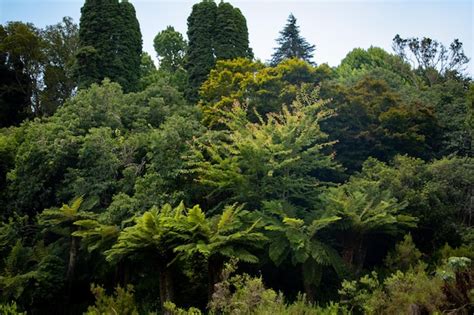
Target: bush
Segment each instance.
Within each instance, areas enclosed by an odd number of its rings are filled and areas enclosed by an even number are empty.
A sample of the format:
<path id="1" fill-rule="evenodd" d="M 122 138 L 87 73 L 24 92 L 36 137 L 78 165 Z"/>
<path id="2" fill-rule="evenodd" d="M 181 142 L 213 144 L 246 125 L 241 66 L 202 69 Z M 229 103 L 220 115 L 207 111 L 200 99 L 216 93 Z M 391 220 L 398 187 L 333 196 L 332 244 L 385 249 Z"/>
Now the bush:
<path id="1" fill-rule="evenodd" d="M 8 304 L 0 304 L 0 314 L 5 315 L 25 315 L 28 313 L 18 311 L 17 307 L 16 302 L 12 302 Z"/>
<path id="2" fill-rule="evenodd" d="M 379 281 L 377 273 L 373 272 L 369 275 L 364 276 L 358 281 L 344 281 L 342 287 L 339 291 L 342 297 L 343 303 L 347 304 L 350 310 L 356 313 L 371 314 L 382 314 L 433 313 L 440 311 L 446 299 L 442 289 L 443 281 L 438 277 L 430 277 L 425 270 L 425 265 L 419 265 L 404 272 L 398 270 L 383 281 L 383 283 Z"/>
<path id="3" fill-rule="evenodd" d="M 304 295 L 299 295 L 296 301 L 291 304 L 286 304 L 285 299 L 282 293 L 276 293 L 274 290 L 265 288 L 261 277 L 252 277 L 246 274 L 231 276 L 235 269 L 235 264 L 229 263 L 226 267 L 223 273 L 223 281 L 215 285 L 215 291 L 209 304 L 210 314 L 240 314 L 277 315 L 275 314 L 293 315 L 348 314 L 347 309 L 336 303 L 332 303 L 326 307 L 322 307 L 314 305 L 308 302 Z"/>
<path id="4" fill-rule="evenodd" d="M 127 315 L 139 315 L 137 308 L 135 304 L 134 295 L 134 290 L 132 285 L 129 285 L 125 288 L 119 287 L 121 286 L 116 287 L 114 294 L 110 296 L 107 295 L 105 290 L 103 287 L 92 284 L 91 289 L 92 293 L 95 295 L 96 301 L 94 306 L 89 306 L 86 315 L 112 315 L 116 314 Z"/>

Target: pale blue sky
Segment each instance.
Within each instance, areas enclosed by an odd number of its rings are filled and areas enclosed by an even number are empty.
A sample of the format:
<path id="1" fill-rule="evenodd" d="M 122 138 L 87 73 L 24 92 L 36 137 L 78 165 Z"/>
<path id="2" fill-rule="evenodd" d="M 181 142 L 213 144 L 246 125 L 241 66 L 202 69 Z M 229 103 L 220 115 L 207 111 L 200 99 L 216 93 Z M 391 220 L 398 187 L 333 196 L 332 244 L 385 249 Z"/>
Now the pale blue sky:
<path id="1" fill-rule="evenodd" d="M 349 51 L 356 47 L 367 48 L 371 45 L 381 47 L 391 52 L 391 40 L 398 33 L 403 37 L 419 37 L 426 36 L 440 41 L 447 45 L 455 38 L 459 38 L 464 44 L 465 52 L 469 58 L 473 58 L 473 25 L 474 7 L 473 0 L 410 0 L 394 0 L 388 1 L 362 0 L 319 0 L 307 1 L 234 0 L 229 2 L 240 8 L 247 20 L 251 45 L 257 58 L 266 61 L 271 56 L 275 42 L 290 13 L 294 14 L 298 21 L 301 33 L 309 42 L 316 45 L 315 60 L 318 64 L 326 62 L 335 67 Z M 199 1 L 177 0 L 173 1 L 155 0 L 128 0 L 135 5 L 143 36 L 144 50 L 155 56 L 152 43 L 154 36 L 169 25 L 186 35 L 186 21 L 191 11 L 192 5 Z M 0 0 L 0 23 L 15 20 L 32 22 L 39 27 L 57 23 L 64 16 L 71 16 L 78 23 L 83 0 Z M 471 60 L 468 72 L 474 77 L 474 64 Z"/>

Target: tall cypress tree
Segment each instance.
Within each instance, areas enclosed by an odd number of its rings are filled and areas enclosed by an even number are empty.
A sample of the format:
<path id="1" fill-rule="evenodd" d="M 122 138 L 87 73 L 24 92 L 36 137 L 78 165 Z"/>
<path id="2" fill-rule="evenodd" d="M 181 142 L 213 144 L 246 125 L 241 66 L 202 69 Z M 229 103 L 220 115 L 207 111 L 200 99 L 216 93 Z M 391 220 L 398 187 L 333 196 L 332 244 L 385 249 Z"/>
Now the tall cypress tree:
<path id="1" fill-rule="evenodd" d="M 244 57 L 253 58 L 253 54 L 249 46 L 248 31 L 245 18 L 239 9 L 234 7 L 229 3 L 221 2 L 217 8 L 216 21 L 216 25 L 214 37 L 214 46 L 216 59 L 231 59 L 239 57 Z"/>
<path id="2" fill-rule="evenodd" d="M 213 0 L 206 0 L 194 5 L 192 12 L 188 19 L 188 33 L 189 47 L 187 57 L 187 63 L 186 67 L 189 75 L 189 82 L 190 90 L 188 95 L 188 99 L 193 102 L 197 100 L 199 88 L 206 79 L 217 59 L 231 59 L 240 57 L 253 58 L 253 54 L 249 46 L 248 31 L 245 18 L 239 9 L 233 7 L 230 3 L 220 2 L 218 7 Z"/>
<path id="3" fill-rule="evenodd" d="M 86 0 L 81 10 L 80 29 L 79 33 L 80 47 L 77 57 L 77 65 L 76 72 L 79 82 L 79 87 L 83 88 L 100 81 L 107 77 L 116 82 L 120 83 L 126 92 L 136 90 L 138 83 L 142 45 L 141 34 L 133 5 L 124 0 L 120 3 L 116 0 Z"/>
<path id="4" fill-rule="evenodd" d="M 126 0 L 122 0 L 120 4 L 121 22 L 119 29 L 120 29 L 118 50 L 120 59 L 125 75 L 121 76 L 125 79 L 121 82 L 117 81 L 121 84 L 125 91 L 135 91 L 138 87 L 138 83 L 140 76 L 140 69 L 142 49 L 142 38 L 139 23 L 136 17 L 136 13 L 133 5 Z"/>
<path id="5" fill-rule="evenodd" d="M 198 96 L 198 91 L 201 85 L 206 79 L 215 62 L 213 47 L 213 34 L 215 27 L 217 5 L 211 0 L 206 0 L 194 5 L 191 13 L 187 20 L 188 24 L 188 29 L 187 33 L 189 42 L 186 68 L 189 76 L 189 89 L 187 97 L 189 100 L 195 102 Z"/>
<path id="6" fill-rule="evenodd" d="M 275 48 L 275 52 L 272 56 L 271 63 L 274 66 L 286 59 L 297 58 L 304 60 L 312 64 L 313 52 L 315 50 L 315 46 L 308 43 L 304 38 L 300 36 L 299 31 L 299 26 L 296 25 L 296 19 L 291 13 L 286 25 L 280 33 L 280 37 L 276 40 L 280 47 Z"/>

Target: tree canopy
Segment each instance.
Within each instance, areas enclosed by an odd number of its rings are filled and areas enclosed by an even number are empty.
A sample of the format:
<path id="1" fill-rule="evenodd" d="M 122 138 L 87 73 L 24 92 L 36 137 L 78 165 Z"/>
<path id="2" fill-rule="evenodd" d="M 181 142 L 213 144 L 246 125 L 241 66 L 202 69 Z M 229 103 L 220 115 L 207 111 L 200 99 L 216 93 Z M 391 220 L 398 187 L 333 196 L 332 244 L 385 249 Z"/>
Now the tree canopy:
<path id="1" fill-rule="evenodd" d="M 296 25 L 296 19 L 293 14 L 290 14 L 287 20 L 287 23 L 283 29 L 280 33 L 280 37 L 276 40 L 279 46 L 274 49 L 275 50 L 272 56 L 271 63 L 273 65 L 277 65 L 282 61 L 286 59 L 297 58 L 312 63 L 313 53 L 315 49 L 315 45 L 309 44 L 300 34 L 299 26 Z"/>
<path id="2" fill-rule="evenodd" d="M 434 39 L 395 37 L 395 53 L 374 46 L 350 50 L 337 66 L 311 63 L 314 47 L 301 37 L 293 15 L 282 33 L 273 65 L 253 59 L 245 18 L 241 11 L 227 2 L 206 0 L 195 4 L 188 19 L 187 41 L 172 25 L 157 33 L 153 42 L 159 62 L 142 50 L 140 28 L 133 5 L 125 0 L 85 0 L 79 27 L 67 16 L 57 24 L 38 28 L 28 22 L 6 22 L 0 29 L 0 314 L 251 314 L 472 314 L 474 239 L 473 221 L 474 179 L 474 84 L 463 70 L 468 57 L 457 40 L 448 48 Z M 419 60 L 411 65 L 410 56 Z"/>

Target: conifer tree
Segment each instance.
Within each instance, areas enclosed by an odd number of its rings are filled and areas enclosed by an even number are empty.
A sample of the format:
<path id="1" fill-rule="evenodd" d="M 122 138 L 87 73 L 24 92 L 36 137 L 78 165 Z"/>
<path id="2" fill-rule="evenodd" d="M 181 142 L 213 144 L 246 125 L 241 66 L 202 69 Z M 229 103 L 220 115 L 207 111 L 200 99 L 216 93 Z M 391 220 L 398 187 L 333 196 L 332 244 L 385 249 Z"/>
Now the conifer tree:
<path id="1" fill-rule="evenodd" d="M 192 12 L 188 19 L 188 32 L 189 46 L 187 58 L 187 68 L 189 76 L 190 90 L 187 98 L 191 101 L 196 101 L 199 88 L 206 79 L 216 60 L 223 59 L 232 59 L 240 57 L 249 58 L 253 58 L 252 50 L 249 48 L 248 31 L 245 18 L 238 8 L 234 8 L 230 3 L 221 2 L 218 7 L 213 0 L 205 0 L 200 3 L 194 5 Z"/>
<path id="2" fill-rule="evenodd" d="M 244 57 L 253 58 L 252 50 L 249 47 L 248 31 L 245 18 L 239 9 L 234 7 L 229 3 L 221 2 L 217 8 L 215 36 L 214 43 L 215 55 L 216 59 L 232 59 L 240 57 Z"/>
<path id="3" fill-rule="evenodd" d="M 77 64 L 76 73 L 78 77 L 80 89 L 88 86 L 93 83 L 99 82 L 107 77 L 116 82 L 120 83 L 126 92 L 136 90 L 138 82 L 142 47 L 142 41 L 139 26 L 133 6 L 125 0 L 120 3 L 116 0 L 87 0 L 81 10 L 80 29 L 79 33 L 80 43 L 80 49 L 77 55 Z"/>
<path id="4" fill-rule="evenodd" d="M 304 60 L 312 64 L 313 52 L 315 50 L 315 46 L 308 43 L 304 38 L 300 36 L 299 30 L 299 26 L 296 25 L 296 19 L 291 13 L 288 18 L 287 23 L 283 30 L 280 32 L 280 36 L 277 40 L 279 47 L 276 48 L 271 60 L 271 65 L 274 66 L 278 64 L 282 61 L 286 59 L 296 58 Z"/>
<path id="5" fill-rule="evenodd" d="M 136 17 L 136 14 L 134 6 L 126 0 L 122 0 L 120 4 L 121 22 L 117 27 L 120 29 L 118 47 L 119 58 L 123 68 L 122 80 L 117 80 L 117 82 L 121 84 L 125 91 L 135 91 L 138 87 L 138 83 L 140 76 L 140 69 L 142 49 L 142 38 L 139 23 Z"/>
<path id="6" fill-rule="evenodd" d="M 217 7 L 213 0 L 205 0 L 193 6 L 191 15 L 188 18 L 188 29 L 187 33 L 189 42 L 188 57 L 186 66 L 189 76 L 189 89 L 187 97 L 190 101 L 197 101 L 198 89 L 205 80 L 210 70 L 214 65 L 213 38 L 212 34 L 215 27 L 216 11 Z"/>

